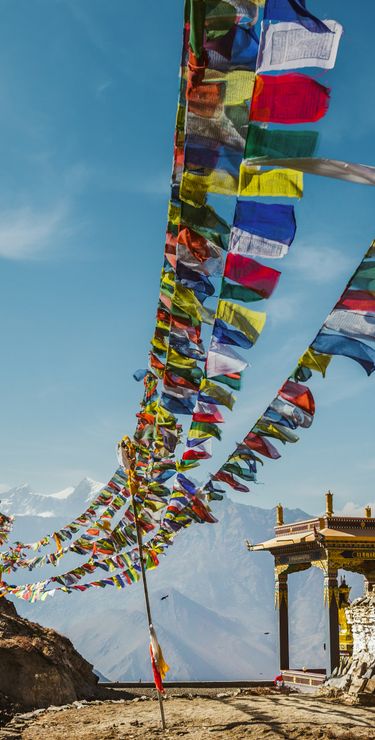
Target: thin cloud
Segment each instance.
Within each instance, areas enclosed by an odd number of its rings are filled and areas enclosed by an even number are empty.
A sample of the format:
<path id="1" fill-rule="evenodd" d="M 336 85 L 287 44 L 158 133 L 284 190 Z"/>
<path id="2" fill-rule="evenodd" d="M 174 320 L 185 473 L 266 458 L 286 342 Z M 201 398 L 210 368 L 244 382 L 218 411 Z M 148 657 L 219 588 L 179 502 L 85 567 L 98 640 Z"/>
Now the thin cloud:
<path id="1" fill-rule="evenodd" d="M 56 238 L 66 226 L 67 207 L 63 202 L 45 210 L 39 210 L 29 206 L 0 212 L 0 257 L 11 260 L 29 260 L 37 257 L 48 248 L 53 246 Z"/>
<path id="2" fill-rule="evenodd" d="M 273 326 L 278 326 L 289 322 L 295 318 L 296 312 L 299 308 L 301 304 L 301 297 L 298 295 L 293 295 L 289 296 L 284 296 L 272 299 L 268 313 L 268 318 Z"/>
<path id="3" fill-rule="evenodd" d="M 372 511 L 375 511 L 375 502 L 374 502 L 360 506 L 353 502 L 347 502 L 344 506 L 341 511 L 337 512 L 337 516 L 352 517 L 364 517 L 365 511 L 364 513 L 365 506 L 370 505 Z"/>
<path id="4" fill-rule="evenodd" d="M 321 284 L 330 282 L 339 276 L 348 272 L 352 265 L 352 260 L 340 250 L 330 246 L 318 246 L 300 245 L 300 248 L 292 253 L 288 267 L 292 270 L 301 272 L 312 282 Z"/>

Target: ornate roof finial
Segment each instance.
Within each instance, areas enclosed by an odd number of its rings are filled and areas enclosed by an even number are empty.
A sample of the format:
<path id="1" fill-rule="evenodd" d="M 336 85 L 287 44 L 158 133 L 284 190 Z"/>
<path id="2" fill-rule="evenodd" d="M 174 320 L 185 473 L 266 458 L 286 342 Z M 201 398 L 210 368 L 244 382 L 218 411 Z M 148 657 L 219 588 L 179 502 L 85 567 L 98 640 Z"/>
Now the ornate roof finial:
<path id="1" fill-rule="evenodd" d="M 370 519 L 372 516 L 372 512 L 370 504 L 365 507 L 365 518 Z"/>
<path id="2" fill-rule="evenodd" d="M 333 516 L 333 495 L 330 490 L 325 494 L 326 502 L 326 509 L 325 516 L 329 518 Z"/>
<path id="3" fill-rule="evenodd" d="M 276 507 L 276 525 L 279 526 L 283 525 L 284 523 L 284 516 L 283 507 L 281 503 L 279 503 Z"/>

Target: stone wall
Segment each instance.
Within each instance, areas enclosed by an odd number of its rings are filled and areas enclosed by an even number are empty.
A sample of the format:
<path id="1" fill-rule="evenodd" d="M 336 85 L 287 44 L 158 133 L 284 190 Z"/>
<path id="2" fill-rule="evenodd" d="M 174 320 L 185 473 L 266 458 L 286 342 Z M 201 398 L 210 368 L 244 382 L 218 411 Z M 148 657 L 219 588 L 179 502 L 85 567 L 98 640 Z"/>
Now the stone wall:
<path id="1" fill-rule="evenodd" d="M 339 668 L 335 670 L 325 684 L 322 693 L 326 695 L 345 695 L 349 701 L 370 705 L 375 705 L 375 592 L 355 600 L 347 610 L 347 619 L 352 628 L 353 636 L 353 655 L 349 658 L 342 660 Z"/>
<path id="2" fill-rule="evenodd" d="M 367 596 L 354 601 L 347 611 L 347 619 L 352 628 L 353 638 L 353 656 L 362 652 L 366 652 L 371 655 L 375 655 L 375 593 L 372 592 Z"/>

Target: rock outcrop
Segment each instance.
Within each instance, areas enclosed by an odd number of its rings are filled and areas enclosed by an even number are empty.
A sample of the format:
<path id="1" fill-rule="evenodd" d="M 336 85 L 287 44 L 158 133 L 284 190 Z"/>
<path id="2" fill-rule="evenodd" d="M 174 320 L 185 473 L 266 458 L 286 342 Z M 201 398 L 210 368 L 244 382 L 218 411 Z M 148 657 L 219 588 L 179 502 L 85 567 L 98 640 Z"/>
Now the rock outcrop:
<path id="1" fill-rule="evenodd" d="M 92 667 L 74 648 L 70 640 L 53 630 L 19 617 L 13 604 L 3 598 L 0 601 L 0 708 L 31 709 L 70 703 L 79 699 L 95 698 L 98 693 L 98 677 L 92 672 Z"/>
<path id="2" fill-rule="evenodd" d="M 345 695 L 350 701 L 368 705 L 375 705 L 375 593 L 371 592 L 370 594 L 353 602 L 347 610 L 347 619 L 352 628 L 353 638 L 353 655 L 341 661 L 340 667 L 334 671 L 322 690 L 324 694 Z"/>

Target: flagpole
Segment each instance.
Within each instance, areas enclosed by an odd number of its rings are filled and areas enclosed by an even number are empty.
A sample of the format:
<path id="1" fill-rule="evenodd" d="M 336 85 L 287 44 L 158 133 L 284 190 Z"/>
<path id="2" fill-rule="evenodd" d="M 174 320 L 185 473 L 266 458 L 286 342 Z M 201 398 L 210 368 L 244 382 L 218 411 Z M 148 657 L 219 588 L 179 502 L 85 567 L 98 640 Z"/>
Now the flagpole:
<path id="1" fill-rule="evenodd" d="M 121 447 L 123 461 L 128 469 L 129 481 L 129 486 L 133 508 L 136 530 L 141 570 L 141 574 L 147 617 L 150 635 L 153 628 L 152 616 L 145 568 L 143 556 L 143 549 L 142 532 L 138 520 L 138 516 L 136 507 L 135 496 L 138 490 L 138 484 L 135 471 L 136 459 L 136 454 L 135 445 L 130 441 L 123 441 Z M 166 729 L 163 701 L 160 690 L 156 689 L 158 697 L 161 719 L 161 723 L 163 731 Z"/>

